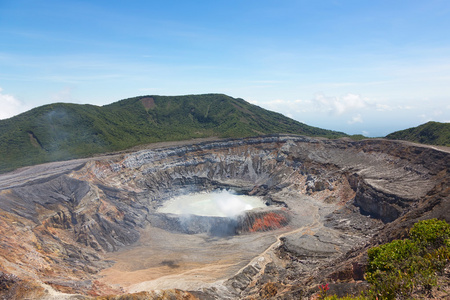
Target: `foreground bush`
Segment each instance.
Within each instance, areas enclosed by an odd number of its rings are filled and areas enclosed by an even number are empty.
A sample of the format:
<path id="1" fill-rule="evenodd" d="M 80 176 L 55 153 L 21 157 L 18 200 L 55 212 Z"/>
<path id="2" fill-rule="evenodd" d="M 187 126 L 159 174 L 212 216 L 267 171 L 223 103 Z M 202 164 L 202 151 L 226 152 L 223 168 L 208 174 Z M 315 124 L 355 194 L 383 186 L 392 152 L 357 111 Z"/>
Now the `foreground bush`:
<path id="1" fill-rule="evenodd" d="M 400 240 L 395 240 L 390 243 L 371 248 L 368 252 L 369 261 L 366 273 L 366 279 L 371 285 L 371 292 L 373 296 L 383 299 L 408 298 L 413 292 L 424 293 L 429 293 L 432 287 L 437 285 L 437 274 L 443 271 L 450 258 L 450 225 L 444 221 L 433 219 L 417 222 L 410 231 L 409 235 L 410 239 Z"/>
<path id="2" fill-rule="evenodd" d="M 412 295 L 423 295 L 430 294 L 432 287 L 437 285 L 437 275 L 443 271 L 450 261 L 450 225 L 444 221 L 433 219 L 418 222 L 413 225 L 409 233 L 409 238 L 402 240 L 395 240 L 389 243 L 368 249 L 368 264 L 365 276 L 366 280 L 371 284 L 370 290 L 360 296 L 354 296 L 338 297 L 335 295 L 327 295 L 328 285 L 319 286 L 319 291 L 318 299 L 335 300 L 355 300 L 378 299 L 412 299 Z"/>

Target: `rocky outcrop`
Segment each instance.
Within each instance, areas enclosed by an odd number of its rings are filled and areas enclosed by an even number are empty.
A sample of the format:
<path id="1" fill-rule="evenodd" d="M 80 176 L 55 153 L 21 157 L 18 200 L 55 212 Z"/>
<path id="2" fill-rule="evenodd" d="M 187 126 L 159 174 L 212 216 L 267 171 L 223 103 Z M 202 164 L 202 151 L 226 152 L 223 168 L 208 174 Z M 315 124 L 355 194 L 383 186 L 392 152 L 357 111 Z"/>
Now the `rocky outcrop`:
<path id="1" fill-rule="evenodd" d="M 269 208 L 263 209 L 255 209 L 234 217 L 220 217 L 189 215 L 182 215 L 157 213 L 149 215 L 148 219 L 151 225 L 156 227 L 171 231 L 189 234 L 207 233 L 212 236 L 229 236 L 251 232 L 269 231 L 282 228 L 288 225 L 290 218 L 288 212 L 280 209 Z"/>
<path id="2" fill-rule="evenodd" d="M 246 213 L 238 218 L 237 232 L 242 233 L 248 232 L 252 233 L 253 232 L 268 231 L 282 228 L 288 225 L 290 220 L 290 215 L 286 210 L 280 209 L 267 209 L 261 210 L 253 210 Z"/>
<path id="3" fill-rule="evenodd" d="M 37 166 L 0 175 L 0 228 L 2 236 L 0 243 L 0 271 L 44 285 L 48 285 L 61 292 L 94 295 L 123 292 L 122 288 L 97 284 L 97 272 L 113 264 L 105 258 L 105 254 L 137 244 L 146 225 L 189 234 L 207 233 L 219 238 L 236 234 L 256 234 L 270 230 L 284 230 L 275 245 L 262 254 L 264 259 L 254 261 L 230 278 L 224 286 L 232 297 L 243 297 L 260 294 L 260 289 L 273 279 L 284 283 L 278 288 L 298 293 L 299 284 L 308 285 L 297 278 L 316 278 L 316 283 L 326 277 L 332 280 L 354 280 L 361 277 L 362 250 L 382 240 L 388 240 L 408 224 L 409 220 L 430 217 L 443 217 L 448 210 L 450 154 L 426 147 L 384 140 L 369 140 L 361 141 L 316 139 L 298 136 L 268 136 L 255 138 L 221 140 L 159 148 L 76 161 Z M 249 212 L 237 219 L 197 217 L 184 218 L 156 212 L 162 203 L 173 196 L 222 188 L 231 189 L 239 193 L 261 196 L 270 205 L 267 210 Z M 334 274 L 323 271 L 331 264 L 336 266 Z M 213 289 L 204 292 L 215 294 Z"/>
<path id="4" fill-rule="evenodd" d="M 186 215 L 164 214 L 158 213 L 160 214 L 154 214 L 149 217 L 149 220 L 152 226 L 175 232 L 190 234 L 206 233 L 212 236 L 220 237 L 225 236 L 235 235 L 238 222 L 236 218 L 203 216 L 191 215 Z"/>

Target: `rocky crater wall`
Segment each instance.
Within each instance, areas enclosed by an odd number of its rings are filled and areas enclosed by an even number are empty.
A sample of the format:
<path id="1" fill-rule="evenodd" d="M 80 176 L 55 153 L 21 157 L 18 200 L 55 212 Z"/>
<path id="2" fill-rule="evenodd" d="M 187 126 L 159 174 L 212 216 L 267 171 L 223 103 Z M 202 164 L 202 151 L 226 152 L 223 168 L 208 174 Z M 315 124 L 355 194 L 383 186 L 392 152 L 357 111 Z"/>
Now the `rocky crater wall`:
<path id="1" fill-rule="evenodd" d="M 148 219 L 151 224 L 156 227 L 171 231 L 189 234 L 206 233 L 212 236 L 219 237 L 223 237 L 252 232 L 268 231 L 281 228 L 288 225 L 291 217 L 287 211 L 275 208 L 269 208 L 265 209 L 257 209 L 243 213 L 244 214 L 234 217 L 215 217 L 191 215 L 180 215 L 155 213 L 149 215 Z"/>
<path id="2" fill-rule="evenodd" d="M 446 181 L 450 163 L 449 154 L 430 148 L 383 140 L 369 140 L 363 141 L 314 139 L 298 136 L 268 136 L 233 140 L 224 140 L 142 151 L 81 161 L 51 170 L 43 165 L 0 175 L 0 209 L 0 221 L 4 224 L 0 255 L 0 267 L 5 271 L 21 277 L 40 281 L 65 292 L 87 293 L 102 289 L 95 285 L 95 274 L 111 263 L 102 259 L 103 253 L 115 251 L 139 241 L 141 229 L 148 225 L 170 228 L 188 233 L 205 232 L 217 232 L 212 221 L 208 226 L 194 220 L 186 226 L 171 216 L 157 215 L 156 210 L 166 199 L 183 194 L 225 188 L 246 194 L 263 196 L 268 203 L 278 207 L 278 213 L 250 213 L 230 225 L 233 232 L 241 234 L 274 228 L 287 225 L 289 221 L 301 222 L 288 214 L 296 197 L 306 195 L 315 201 L 328 205 L 330 212 L 352 206 L 363 214 L 386 223 L 396 220 L 415 207 L 439 184 Z M 33 169 L 37 180 L 29 180 Z M 25 243 L 12 254 L 14 246 Z M 295 241 L 285 240 L 294 246 Z"/>

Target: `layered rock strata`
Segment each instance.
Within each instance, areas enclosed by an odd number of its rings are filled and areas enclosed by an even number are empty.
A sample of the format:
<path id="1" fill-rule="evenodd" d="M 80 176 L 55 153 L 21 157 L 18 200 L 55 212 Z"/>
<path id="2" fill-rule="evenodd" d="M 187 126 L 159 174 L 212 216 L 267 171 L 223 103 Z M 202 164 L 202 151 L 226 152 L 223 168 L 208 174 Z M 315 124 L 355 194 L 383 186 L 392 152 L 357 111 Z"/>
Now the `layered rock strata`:
<path id="1" fill-rule="evenodd" d="M 268 231 L 282 228 L 288 225 L 290 220 L 290 214 L 285 210 L 268 208 L 266 209 L 256 209 L 242 214 L 235 217 L 215 217 L 209 216 L 187 215 L 165 214 L 160 213 L 150 214 L 148 218 L 151 224 L 156 227 L 171 231 L 189 234 L 207 233 L 212 236 L 230 236 L 250 232 Z"/>
<path id="2" fill-rule="evenodd" d="M 360 279 L 360 254 L 356 251 L 376 242 L 377 236 L 390 236 L 385 232 L 403 218 L 416 219 L 427 216 L 448 217 L 448 191 L 450 154 L 432 148 L 384 140 L 367 140 L 363 141 L 314 139 L 298 136 L 268 136 L 264 137 L 187 144 L 183 146 L 144 150 L 138 152 L 36 166 L 0 175 L 0 269 L 11 281 L 34 283 L 33 292 L 46 297 L 60 293 L 90 296 L 126 292 L 127 288 L 99 280 L 98 272 L 115 264 L 103 258 L 107 252 L 121 251 L 138 243 L 145 228 L 151 226 L 192 234 L 204 232 L 219 236 L 233 234 L 245 235 L 268 230 L 279 230 L 276 241 L 227 279 L 198 288 L 195 292 L 197 296 L 240 298 L 260 295 L 268 282 L 275 282 L 286 295 L 300 293 L 296 288 L 306 283 L 301 278 L 319 278 L 310 275 L 327 276 L 331 279 L 349 280 Z M 216 219 L 209 222 L 194 220 L 186 226 L 173 216 L 157 214 L 156 210 L 166 200 L 181 194 L 214 190 L 219 188 L 232 189 L 240 193 L 262 196 L 275 209 L 262 212 L 251 212 L 226 226 Z M 330 263 L 336 265 L 340 259 L 341 265 L 331 274 L 323 272 Z M 351 269 L 343 262 L 343 258 L 351 262 Z"/>

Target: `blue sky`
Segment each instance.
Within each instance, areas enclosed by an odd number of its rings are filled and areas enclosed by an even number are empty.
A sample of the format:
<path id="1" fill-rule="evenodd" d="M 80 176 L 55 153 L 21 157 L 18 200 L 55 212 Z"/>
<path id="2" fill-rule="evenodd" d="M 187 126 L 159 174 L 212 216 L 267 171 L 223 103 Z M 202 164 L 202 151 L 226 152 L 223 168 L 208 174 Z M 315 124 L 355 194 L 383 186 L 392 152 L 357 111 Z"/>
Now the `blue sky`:
<path id="1" fill-rule="evenodd" d="M 232 0 L 222 1 L 64 1 L 0 0 L 0 119 L 9 117 L 34 107 L 54 102 L 87 103 L 101 105 L 140 95 L 176 95 L 210 93 L 221 93 L 241 98 L 267 109 L 273 110 L 310 125 L 368 136 L 383 136 L 393 131 L 419 125 L 430 120 L 450 122 L 450 1 L 421 0 L 371 1 L 308 0 L 258 1 Z"/>

